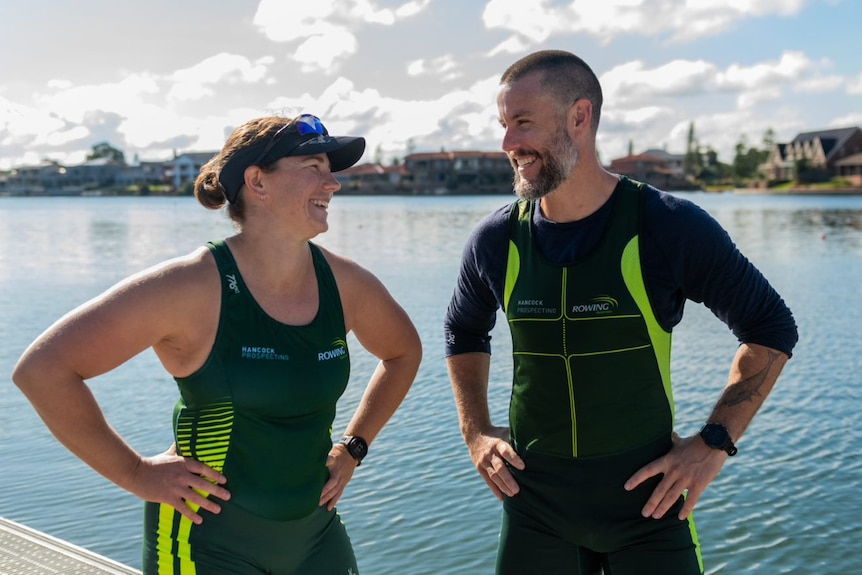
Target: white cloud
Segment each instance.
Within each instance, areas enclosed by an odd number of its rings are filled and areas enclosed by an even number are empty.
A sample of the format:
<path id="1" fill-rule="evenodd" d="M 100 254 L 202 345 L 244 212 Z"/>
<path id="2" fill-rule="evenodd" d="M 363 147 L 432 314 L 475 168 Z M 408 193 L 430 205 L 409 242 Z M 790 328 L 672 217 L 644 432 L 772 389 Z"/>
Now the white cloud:
<path id="1" fill-rule="evenodd" d="M 357 51 L 356 37 L 345 27 L 325 25 L 322 33 L 311 36 L 304 40 L 297 48 L 292 58 L 299 63 L 303 72 L 326 71 L 334 71 L 337 61 Z"/>
<path id="2" fill-rule="evenodd" d="M 317 33 L 315 27 L 324 21 L 334 13 L 335 0 L 317 0 L 313 2 L 298 2 L 290 3 L 277 0 L 261 0 L 253 19 L 253 23 L 258 26 L 267 38 L 274 42 L 288 42 L 304 38 Z"/>
<path id="3" fill-rule="evenodd" d="M 606 43 L 618 36 L 631 35 L 669 35 L 675 41 L 688 41 L 722 32 L 739 20 L 776 14 L 784 16 L 799 13 L 806 0 L 609 0 L 595 1 L 575 0 L 562 5 L 549 0 L 489 0 L 482 15 L 486 28 L 507 30 L 533 44 L 541 44 L 551 36 L 576 33 L 588 34 L 599 38 Z"/>
<path id="4" fill-rule="evenodd" d="M 421 59 L 409 62 L 407 66 L 407 72 L 409 76 L 434 76 L 446 81 L 452 80 L 462 76 L 458 70 L 457 64 L 451 53 L 431 60 Z"/>
<path id="5" fill-rule="evenodd" d="M 14 166 L 36 165 L 44 158 L 58 156 L 53 152 L 57 146 L 61 146 L 80 137 L 81 133 L 79 129 L 53 114 L 32 106 L 12 102 L 0 96 L 0 147 L 9 151 L 0 158 L 0 169 L 8 169 Z"/>
<path id="6" fill-rule="evenodd" d="M 71 88 L 74 84 L 70 81 L 65 79 L 52 79 L 47 82 L 47 87 L 54 90 L 63 90 Z"/>
<path id="7" fill-rule="evenodd" d="M 51 157 L 67 163 L 83 162 L 94 139 L 105 140 L 126 150 L 129 161 L 136 151 L 145 150 L 155 145 L 160 146 L 159 156 L 164 157 L 171 147 L 185 149 L 219 149 L 225 140 L 224 126 L 238 124 L 228 111 L 223 119 L 184 112 L 175 106 L 180 102 L 214 92 L 213 87 L 225 83 L 254 83 L 262 79 L 271 60 L 266 58 L 253 62 L 238 56 L 219 54 L 189 68 L 161 77 L 148 74 L 131 74 L 117 82 L 75 86 L 67 80 L 53 80 L 25 106 L 0 99 L 0 144 L 7 150 L 2 159 L 2 166 L 36 163 L 44 157 Z M 256 111 L 247 111 L 242 121 L 260 114 Z"/>
<path id="8" fill-rule="evenodd" d="M 350 15 L 357 19 L 365 22 L 390 26 L 395 23 L 396 19 L 395 11 L 388 9 L 381 9 L 375 6 L 373 2 L 366 0 L 358 0 L 351 3 L 354 5 L 350 10 Z M 347 1 L 345 4 L 349 4 Z"/>
<path id="9" fill-rule="evenodd" d="M 780 86 L 776 85 L 769 85 L 754 87 L 742 92 L 738 95 L 736 100 L 738 109 L 747 109 L 754 108 L 761 104 L 772 101 L 778 101 L 782 98 L 783 92 Z"/>
<path id="10" fill-rule="evenodd" d="M 168 92 L 167 97 L 168 101 L 184 101 L 197 100 L 214 94 L 213 86 L 220 83 L 244 83 L 253 84 L 259 82 L 265 78 L 269 66 L 274 60 L 270 57 L 265 57 L 253 62 L 243 56 L 225 53 L 221 53 L 208 58 L 189 68 L 178 70 L 169 76 L 169 80 L 174 83 Z"/>
<path id="11" fill-rule="evenodd" d="M 528 50 L 529 44 L 517 36 L 510 36 L 509 38 L 500 43 L 489 51 L 488 56 L 493 57 L 502 54 L 518 54 Z"/>
<path id="12" fill-rule="evenodd" d="M 335 61 L 356 51 L 356 40 L 353 34 L 345 25 L 346 17 L 350 12 L 344 10 L 345 4 L 357 4 L 340 0 L 317 0 L 313 2 L 303 2 L 289 3 L 278 0 L 261 0 L 253 21 L 269 40 L 280 43 L 300 41 L 290 58 L 300 63 L 305 72 L 331 69 Z"/>
<path id="13" fill-rule="evenodd" d="M 594 35 L 607 42 L 620 34 L 643 34 L 645 28 L 649 29 L 651 25 L 647 23 L 649 14 L 641 0 L 611 0 L 600 2 L 576 2 L 570 7 L 574 17 L 565 22 L 560 22 L 564 27 L 556 31 L 565 33 L 565 26 L 572 25 L 576 26 L 578 31 Z"/>
<path id="14" fill-rule="evenodd" d="M 849 80 L 847 84 L 847 94 L 862 94 L 862 74 L 860 74 L 855 78 Z"/>
<path id="15" fill-rule="evenodd" d="M 802 0 L 493 0 L 456 3 L 458 12 L 431 0 L 323 0 L 300 2 L 261 0 L 236 9 L 242 20 L 210 12 L 184 24 L 190 49 L 178 52 L 169 42 L 148 43 L 149 49 L 91 59 L 91 44 L 76 40 L 110 32 L 89 17 L 66 24 L 76 37 L 50 36 L 44 51 L 23 52 L 0 83 L 0 167 L 33 163 L 47 157 L 69 162 L 83 159 L 93 143 L 108 138 L 131 158 L 164 159 L 173 151 L 208 151 L 220 148 L 229 130 L 252 118 L 271 113 L 288 116 L 304 111 L 319 114 L 333 133 L 365 135 L 373 152 L 379 147 L 387 158 L 403 155 L 410 139 L 418 151 L 446 149 L 499 149 L 501 135 L 495 101 L 498 79 L 507 64 L 541 45 L 597 54 L 587 58 L 600 72 L 606 100 L 599 135 L 603 159 L 625 154 L 630 138 L 639 150 L 666 145 L 670 152 L 682 152 L 689 123 L 695 121 L 698 137 L 719 151 L 722 161 L 731 161 L 735 140 L 746 131 L 752 143 L 771 125 L 785 141 L 799 132 L 830 126 L 859 125 L 860 62 L 840 50 L 827 58 L 815 39 L 848 27 L 857 3 Z M 740 22 L 771 38 L 759 53 L 746 50 Z M 104 39 L 113 45 L 141 46 L 136 30 L 126 29 Z M 813 95 L 829 93 L 829 106 L 816 106 Z M 250 24 L 259 37 L 237 34 L 237 27 Z M 809 27 L 811 34 L 798 35 L 799 26 Z M 721 55 L 711 51 L 721 40 Z"/>
<path id="16" fill-rule="evenodd" d="M 768 128 L 778 127 L 770 124 L 769 118 L 764 118 L 747 110 L 738 110 L 729 112 L 721 112 L 701 114 L 682 120 L 677 112 L 665 117 L 653 126 L 635 131 L 635 151 L 641 152 L 648 147 L 659 147 L 666 146 L 670 153 L 684 153 L 688 138 L 688 131 L 693 122 L 695 129 L 695 136 L 700 145 L 715 150 L 719 155 L 720 162 L 732 162 L 734 146 L 745 134 L 750 145 L 759 145 L 762 135 Z M 619 141 L 616 148 L 620 156 L 626 154 L 622 147 L 626 142 Z M 791 124 L 783 121 L 782 127 L 790 128 Z"/>
<path id="17" fill-rule="evenodd" d="M 779 61 L 758 64 L 746 67 L 735 64 L 730 66 L 727 70 L 719 75 L 718 82 L 722 88 L 733 89 L 750 89 L 759 88 L 769 85 L 781 84 L 785 85 L 802 77 L 805 73 L 814 69 L 816 65 L 802 53 L 793 51 L 783 53 Z"/>
<path id="18" fill-rule="evenodd" d="M 0 144 L 9 145 L 23 136 L 34 137 L 38 134 L 43 134 L 63 129 L 64 122 L 58 118 L 35 108 L 10 101 L 0 96 L 0 137 Z"/>
<path id="19" fill-rule="evenodd" d="M 830 92 L 838 90 L 846 84 L 846 79 L 840 76 L 832 75 L 831 76 L 817 77 L 802 81 L 797 84 L 795 88 L 797 92 L 817 93 Z"/>
<path id="20" fill-rule="evenodd" d="M 675 116 L 675 111 L 671 108 L 656 106 L 647 106 L 637 109 L 622 111 L 619 118 L 620 121 L 631 127 L 640 129 L 647 125 L 654 124 L 658 121 L 673 117 Z"/>
<path id="21" fill-rule="evenodd" d="M 365 22 L 387 25 L 392 25 L 405 18 L 413 17 L 426 9 L 430 4 L 432 0 L 417 0 L 409 1 L 394 9 L 388 8 L 377 8 L 376 3 L 368 0 L 346 0 L 341 3 L 344 5 L 354 5 L 350 10 L 350 15 Z"/>
<path id="22" fill-rule="evenodd" d="M 642 61 L 636 60 L 619 65 L 604 73 L 600 79 L 606 102 L 611 102 L 616 106 L 623 106 L 629 103 L 642 103 L 644 98 L 664 96 L 681 96 L 705 92 L 714 87 L 717 70 L 714 65 L 702 60 L 692 61 L 676 60 L 655 68 L 647 69 Z"/>
<path id="23" fill-rule="evenodd" d="M 741 134 L 754 130 L 756 138 L 772 124 L 772 128 L 803 129 L 807 120 L 803 110 L 783 106 L 789 88 L 795 91 L 836 89 L 845 81 L 835 75 L 815 76 L 821 69 L 829 67 L 829 62 L 813 62 L 800 52 L 785 52 L 779 59 L 746 66 L 734 64 L 722 69 L 704 60 L 675 60 L 656 67 L 649 67 L 639 60 L 622 63 L 612 68 L 600 77 L 605 95 L 602 123 L 606 131 L 599 131 L 600 150 L 610 158 L 625 155 L 628 137 L 643 148 L 666 144 L 671 152 L 681 152 L 684 148 L 688 124 L 695 121 L 699 139 L 718 151 L 723 162 L 732 160 L 733 147 Z"/>
<path id="24" fill-rule="evenodd" d="M 95 110 L 125 116 L 135 113 L 144 103 L 144 98 L 159 92 L 157 78 L 148 74 L 131 74 L 118 82 L 80 86 L 73 86 L 66 89 L 39 94 L 35 99 L 35 108 L 56 114 L 64 120 L 80 124 L 88 112 Z"/>
<path id="25" fill-rule="evenodd" d="M 178 114 L 174 111 L 166 107 L 150 104 L 143 104 L 132 114 L 127 115 L 118 130 L 123 134 L 129 146 L 135 148 L 145 148 L 154 143 L 166 140 L 168 134 L 182 134 L 186 139 L 193 141 L 200 132 L 200 120 L 184 114 Z"/>
<path id="26" fill-rule="evenodd" d="M 857 127 L 862 127 L 862 112 L 858 113 L 853 113 L 841 116 L 834 119 L 829 123 L 829 128 L 843 128 L 856 126 Z"/>
<path id="27" fill-rule="evenodd" d="M 714 35 L 729 29 L 736 21 L 772 15 L 788 16 L 798 13 L 805 4 L 805 0 L 685 0 L 684 6 L 680 9 L 672 4 L 663 3 L 659 6 L 660 14 L 656 15 L 658 20 L 665 16 L 670 24 L 669 28 L 674 40 L 689 41 L 708 35 Z M 654 8 L 658 2 L 650 2 Z"/>
<path id="28" fill-rule="evenodd" d="M 482 16 L 486 28 L 493 29 L 498 28 L 511 31 L 521 37 L 528 38 L 534 43 L 542 43 L 552 34 L 566 25 L 566 21 L 572 21 L 571 6 L 560 8 L 546 7 L 547 0 L 490 0 L 486 5 Z"/>
<path id="29" fill-rule="evenodd" d="M 395 10 L 396 18 L 401 19 L 416 16 L 422 12 L 431 4 L 431 0 L 415 0 L 407 2 Z"/>
<path id="30" fill-rule="evenodd" d="M 76 126 L 66 130 L 59 130 L 55 132 L 46 134 L 41 141 L 48 146 L 54 147 L 58 147 L 68 143 L 83 139 L 89 135 L 89 131 L 84 126 Z"/>
<path id="31" fill-rule="evenodd" d="M 497 149 L 499 145 L 499 129 L 495 99 L 498 82 L 496 75 L 474 83 L 467 88 L 447 93 L 435 99 L 419 100 L 407 100 L 389 97 L 375 89 L 357 89 L 353 82 L 345 78 L 338 78 L 317 97 L 307 93 L 293 98 L 280 97 L 269 104 L 271 109 L 284 111 L 286 115 L 293 115 L 302 111 L 315 113 L 320 116 L 331 134 L 362 134 L 367 141 L 366 161 L 371 161 L 371 156 L 379 148 L 386 158 L 403 157 L 409 140 L 425 149 L 454 148 L 472 148 L 474 139 L 481 139 L 487 143 L 481 149 Z M 457 130 L 446 132 L 443 127 L 447 125 L 457 125 Z"/>
<path id="32" fill-rule="evenodd" d="M 303 72 L 322 71 L 334 74 L 340 61 L 356 53 L 357 43 L 354 31 L 367 24 L 393 26 L 401 20 L 415 16 L 427 8 L 431 0 L 411 0 L 394 9 L 380 7 L 370 0 L 319 0 L 303 2 L 285 2 L 281 0 L 261 0 L 252 21 L 270 41 L 281 43 L 301 42 L 290 57 L 301 65 Z"/>

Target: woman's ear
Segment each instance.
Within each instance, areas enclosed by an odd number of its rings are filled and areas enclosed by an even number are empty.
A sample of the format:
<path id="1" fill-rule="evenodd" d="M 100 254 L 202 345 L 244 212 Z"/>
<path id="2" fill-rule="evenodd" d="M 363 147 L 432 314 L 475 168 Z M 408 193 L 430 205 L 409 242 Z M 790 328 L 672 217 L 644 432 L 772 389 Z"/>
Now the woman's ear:
<path id="1" fill-rule="evenodd" d="M 246 194 L 256 198 L 263 199 L 266 197 L 266 193 L 263 183 L 263 170 L 258 166 L 253 165 L 248 167 L 247 167 L 244 173 L 244 181 L 248 194 Z"/>

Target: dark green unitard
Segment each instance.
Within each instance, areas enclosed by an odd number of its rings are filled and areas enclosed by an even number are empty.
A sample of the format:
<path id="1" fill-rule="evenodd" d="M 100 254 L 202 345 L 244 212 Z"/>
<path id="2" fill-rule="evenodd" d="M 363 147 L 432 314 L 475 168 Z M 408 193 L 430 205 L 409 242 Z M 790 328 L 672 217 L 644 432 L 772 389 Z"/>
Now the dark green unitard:
<path id="1" fill-rule="evenodd" d="M 310 244 L 319 288 L 319 310 L 314 320 L 306 326 L 288 326 L 269 317 L 252 297 L 225 242 L 207 244 L 217 263 L 222 283 L 221 313 L 216 338 L 207 362 L 192 376 L 176 379 L 181 396 L 174 410 L 175 440 L 179 454 L 199 460 L 226 476 L 231 499 L 223 503 L 220 515 L 200 510 L 204 522 L 195 526 L 169 505 L 146 503 L 143 566 L 146 575 L 273 574 L 355 575 L 358 571 L 349 539 L 337 513 L 317 506 L 328 472 L 325 463 L 331 444 L 331 429 L 337 401 L 347 386 L 350 364 L 341 302 L 334 276 L 318 247 Z"/>
<path id="2" fill-rule="evenodd" d="M 655 319 L 642 276 L 638 243 L 642 196 L 634 184 L 620 187 L 607 230 L 595 249 L 574 264 L 563 266 L 548 262 L 537 247 L 531 226 L 536 203 L 521 201 L 513 205 L 504 304 L 513 340 L 514 381 L 509 414 L 512 443 L 526 463 L 525 471 L 512 470 L 521 488 L 520 494 L 505 500 L 498 566 L 499 574 L 616 574 L 663 573 L 683 575 L 703 572 L 693 522 L 676 519 L 682 500 L 661 520 L 645 519 L 639 513 L 659 479 L 650 480 L 631 493 L 622 486 L 637 469 L 669 451 L 673 426 L 673 402 L 670 380 L 671 334 L 662 329 Z"/>

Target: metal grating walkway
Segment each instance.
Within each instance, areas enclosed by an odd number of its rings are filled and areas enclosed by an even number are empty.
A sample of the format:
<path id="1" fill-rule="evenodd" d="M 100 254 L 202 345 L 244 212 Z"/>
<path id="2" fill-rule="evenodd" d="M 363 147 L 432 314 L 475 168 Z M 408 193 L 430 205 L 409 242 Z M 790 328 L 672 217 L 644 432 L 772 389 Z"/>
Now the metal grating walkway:
<path id="1" fill-rule="evenodd" d="M 140 575 L 140 571 L 131 568 L 82 548 L 6 519 L 0 517 L 0 575 Z"/>

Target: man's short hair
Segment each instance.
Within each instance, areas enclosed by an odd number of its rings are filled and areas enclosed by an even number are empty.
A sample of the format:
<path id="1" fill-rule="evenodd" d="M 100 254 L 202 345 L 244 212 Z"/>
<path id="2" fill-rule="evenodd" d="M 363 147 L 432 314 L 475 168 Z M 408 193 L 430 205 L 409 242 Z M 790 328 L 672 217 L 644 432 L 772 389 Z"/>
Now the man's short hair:
<path id="1" fill-rule="evenodd" d="M 530 74 L 542 71 L 541 85 L 556 101 L 561 111 L 566 110 L 578 99 L 585 98 L 592 103 L 592 114 L 591 129 L 595 134 L 598 127 L 603 99 L 601 87 L 597 77 L 583 59 L 569 52 L 560 50 L 546 50 L 531 53 L 513 64 L 501 75 L 500 85 L 510 85 Z"/>

